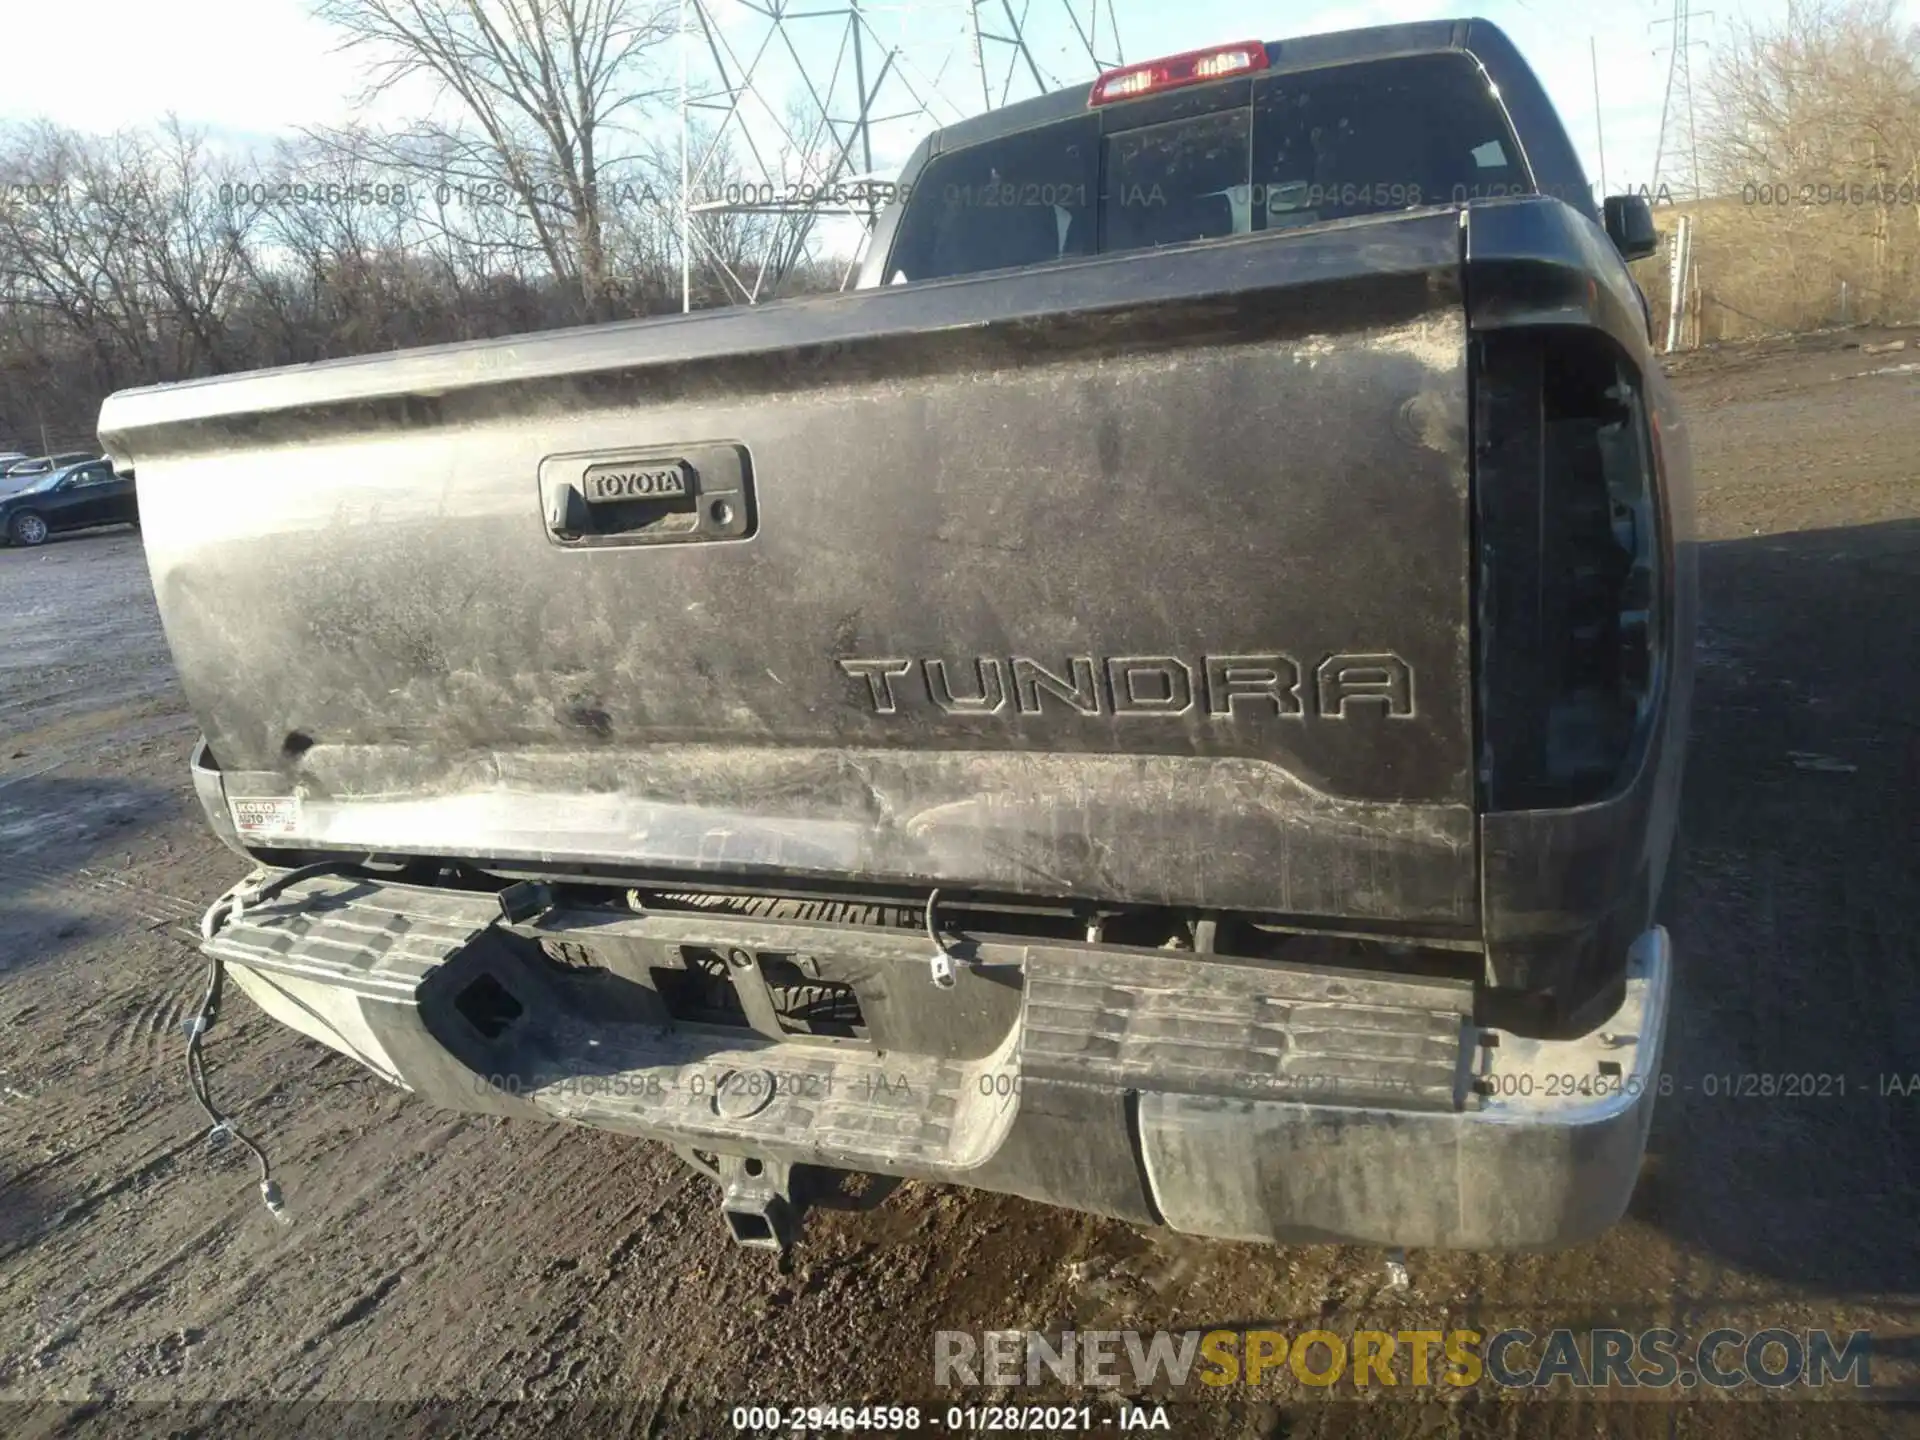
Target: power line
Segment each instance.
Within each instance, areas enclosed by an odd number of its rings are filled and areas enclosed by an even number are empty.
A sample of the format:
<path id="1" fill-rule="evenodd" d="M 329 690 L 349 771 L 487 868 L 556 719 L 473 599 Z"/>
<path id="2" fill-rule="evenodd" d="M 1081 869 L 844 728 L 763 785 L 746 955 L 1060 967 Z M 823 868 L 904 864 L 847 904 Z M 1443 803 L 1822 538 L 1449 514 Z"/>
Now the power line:
<path id="1" fill-rule="evenodd" d="M 1656 193 L 1661 186 L 1663 162 L 1684 149 L 1687 168 L 1683 191 L 1696 200 L 1700 195 L 1696 121 L 1690 57 L 1695 46 L 1706 46 L 1708 42 L 1691 38 L 1692 20 L 1711 17 L 1714 11 L 1692 11 L 1691 0 L 1673 0 L 1672 15 L 1649 23 L 1649 30 L 1665 25 L 1674 26 L 1651 187 Z M 1684 133 L 1677 133 L 1684 123 Z"/>
<path id="2" fill-rule="evenodd" d="M 692 271 L 697 262 L 714 268 L 734 300 L 757 301 L 808 258 L 820 219 L 872 226 L 894 164 L 928 130 L 1093 76 L 1122 62 L 1113 0 L 953 0 L 680 0 L 681 191 L 679 205 L 683 309 L 692 307 Z M 759 227 L 749 253 L 715 244 L 731 222 Z M 972 68 L 972 83 L 958 84 L 948 71 Z"/>

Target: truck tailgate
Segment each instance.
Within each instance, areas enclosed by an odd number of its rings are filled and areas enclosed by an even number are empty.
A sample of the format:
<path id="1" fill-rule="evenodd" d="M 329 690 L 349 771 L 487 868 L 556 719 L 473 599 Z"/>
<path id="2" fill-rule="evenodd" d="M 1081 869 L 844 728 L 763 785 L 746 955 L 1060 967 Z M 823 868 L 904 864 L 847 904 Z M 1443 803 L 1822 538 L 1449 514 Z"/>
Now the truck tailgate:
<path id="1" fill-rule="evenodd" d="M 1469 923 L 1476 917 L 1467 376 L 1458 215 L 1447 210 L 968 279 L 381 356 L 116 394 L 100 420 L 106 448 L 137 471 L 146 548 L 165 629 L 242 839 L 251 845 L 618 866 L 636 873 L 770 873 L 1361 919 Z"/>

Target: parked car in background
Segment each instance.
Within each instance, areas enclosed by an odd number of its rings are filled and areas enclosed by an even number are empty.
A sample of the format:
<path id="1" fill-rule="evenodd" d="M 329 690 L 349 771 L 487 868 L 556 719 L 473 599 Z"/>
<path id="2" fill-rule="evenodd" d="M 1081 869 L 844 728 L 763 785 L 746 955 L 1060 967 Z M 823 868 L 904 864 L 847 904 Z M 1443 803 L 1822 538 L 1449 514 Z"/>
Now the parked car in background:
<path id="1" fill-rule="evenodd" d="M 95 452 L 81 451 L 31 457 L 0 457 L 0 477 L 11 479 L 46 474 L 100 458 Z"/>
<path id="2" fill-rule="evenodd" d="M 29 479 L 24 488 L 0 497 L 0 543 L 31 546 L 41 544 L 53 533 L 120 523 L 139 524 L 133 477 L 118 475 L 108 460 L 85 458 L 85 463 L 66 466 Z"/>
<path id="3" fill-rule="evenodd" d="M 9 468 L 14 464 L 30 458 L 25 452 L 0 452 L 0 475 L 4 475 Z"/>
<path id="4" fill-rule="evenodd" d="M 0 462 L 0 498 L 19 493 L 45 477 L 83 463 L 102 461 L 103 457 L 91 452 L 66 452 L 58 454 L 14 459 L 11 463 Z"/>

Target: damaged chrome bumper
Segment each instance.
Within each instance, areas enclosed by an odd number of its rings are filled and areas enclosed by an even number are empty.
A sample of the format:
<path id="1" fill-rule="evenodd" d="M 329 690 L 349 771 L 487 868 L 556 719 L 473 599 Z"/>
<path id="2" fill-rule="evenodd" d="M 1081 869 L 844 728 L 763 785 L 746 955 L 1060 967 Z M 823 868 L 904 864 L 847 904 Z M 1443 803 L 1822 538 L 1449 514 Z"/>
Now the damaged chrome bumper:
<path id="1" fill-rule="evenodd" d="M 474 1112 L 565 1120 L 663 1141 L 683 1151 L 955 1182 L 1199 1235 L 1280 1243 L 1320 1241 L 1472 1249 L 1555 1247 L 1587 1240 L 1620 1217 L 1633 1191 L 1651 1117 L 1672 980 L 1668 937 L 1655 927 L 1633 945 L 1624 1002 L 1607 1022 L 1578 1040 L 1534 1041 L 1472 1024 L 1472 987 L 1462 982 L 1292 968 L 1090 944 L 969 941 L 950 989 L 930 983 L 926 936 L 714 914 L 556 911 L 510 924 L 494 896 L 325 875 L 292 883 L 218 927 L 203 946 L 268 1013 L 438 1104 Z M 783 1034 L 753 979 L 766 963 L 793 964 L 860 997 L 865 1033 L 856 1039 Z M 689 1025 L 672 1016 L 656 985 L 692 949 L 728 957 L 742 980 L 747 1026 Z"/>
<path id="2" fill-rule="evenodd" d="M 1391 1106 L 1250 1105 L 1203 1096 L 1152 1094 L 1141 1099 L 1142 1152 L 1166 1222 L 1175 1229 L 1227 1238 L 1288 1241 L 1320 1240 L 1477 1250 L 1551 1248 L 1580 1243 L 1607 1229 L 1623 1215 L 1638 1178 L 1656 1093 L 1672 984 L 1671 944 L 1664 928 L 1655 926 L 1633 945 L 1625 999 L 1614 1015 L 1587 1036 L 1563 1041 L 1529 1040 L 1499 1031 L 1478 1031 L 1469 1102 L 1450 1112 L 1415 1112 Z"/>

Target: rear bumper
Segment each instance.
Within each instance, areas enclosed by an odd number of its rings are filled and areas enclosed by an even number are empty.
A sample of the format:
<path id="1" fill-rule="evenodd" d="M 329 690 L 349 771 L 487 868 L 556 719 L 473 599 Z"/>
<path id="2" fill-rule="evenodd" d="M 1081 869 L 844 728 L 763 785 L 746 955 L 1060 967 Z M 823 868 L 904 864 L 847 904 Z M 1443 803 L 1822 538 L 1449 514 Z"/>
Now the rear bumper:
<path id="1" fill-rule="evenodd" d="M 1322 1241 L 1471 1249 L 1540 1248 L 1580 1243 L 1618 1220 L 1633 1191 L 1649 1125 L 1672 979 L 1668 937 L 1656 927 L 1632 947 L 1625 1002 L 1607 1022 L 1577 1041 L 1538 1042 L 1473 1026 L 1470 987 L 1455 983 L 1252 965 L 1090 945 L 979 942 L 951 991 L 930 984 L 925 937 L 705 915 L 551 912 L 534 925 L 504 926 L 492 896 L 325 877 L 297 884 L 216 932 L 206 947 L 267 1012 L 433 1102 L 465 1111 L 573 1121 L 701 1150 L 966 1184 L 1204 1236 L 1282 1243 Z M 702 946 L 754 971 L 767 954 L 854 987 L 869 1023 L 867 1041 L 829 1040 L 673 1023 L 644 979 L 686 946 Z"/>
<path id="2" fill-rule="evenodd" d="M 1672 979 L 1670 942 L 1663 927 L 1641 935 L 1631 951 L 1626 999 L 1613 1016 L 1583 1038 L 1551 1043 L 1504 1035 L 1474 1070 L 1486 1094 L 1478 1107 L 1445 1113 L 1410 1112 L 1385 1106 L 1245 1105 L 1196 1096 L 1154 1095 L 1141 1099 L 1143 1152 L 1165 1219 L 1176 1229 L 1226 1238 L 1296 1242 L 1318 1240 L 1477 1250 L 1553 1248 L 1585 1242 L 1617 1222 L 1627 1207 L 1640 1171 L 1658 1081 Z"/>

